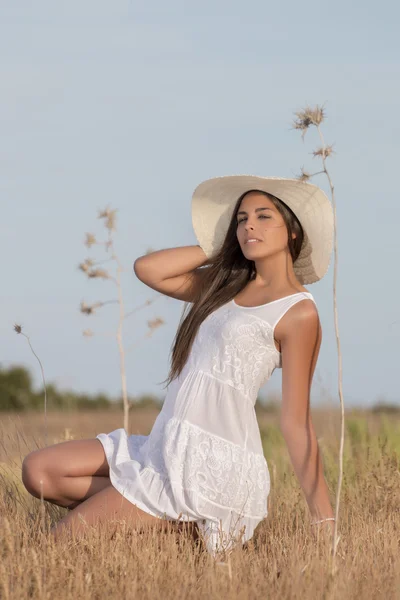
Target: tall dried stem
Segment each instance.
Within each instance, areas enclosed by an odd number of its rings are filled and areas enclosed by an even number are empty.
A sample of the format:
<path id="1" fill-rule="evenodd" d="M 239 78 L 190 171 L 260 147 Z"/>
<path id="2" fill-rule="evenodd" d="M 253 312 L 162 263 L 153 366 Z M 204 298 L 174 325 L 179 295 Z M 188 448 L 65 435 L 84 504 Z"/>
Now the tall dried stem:
<path id="1" fill-rule="evenodd" d="M 339 471 L 335 503 L 335 516 L 334 531 L 332 541 L 332 569 L 331 574 L 333 575 L 335 571 L 335 560 L 339 539 L 338 528 L 341 489 L 343 477 L 343 461 L 345 426 L 345 418 L 344 403 L 342 381 L 342 357 L 338 321 L 337 296 L 337 265 L 338 261 L 337 242 L 337 229 L 336 206 L 334 187 L 326 162 L 326 158 L 332 154 L 333 150 L 332 146 L 327 146 L 321 129 L 321 124 L 324 120 L 325 114 L 323 107 L 316 106 L 315 108 L 308 107 L 296 113 L 297 119 L 294 123 L 294 128 L 302 130 L 302 138 L 310 126 L 315 126 L 317 130 L 322 146 L 313 152 L 314 157 L 320 157 L 322 161 L 323 170 L 312 175 L 303 171 L 299 178 L 306 181 L 317 174 L 324 173 L 328 180 L 330 188 L 334 219 L 334 265 L 333 288 L 333 296 L 334 318 L 338 357 L 338 388 L 341 412 L 340 444 L 339 455 Z"/>
<path id="2" fill-rule="evenodd" d="M 34 350 L 31 343 L 29 336 L 25 334 L 22 330 L 22 326 L 15 323 L 14 327 L 14 331 L 18 334 L 23 335 L 27 340 L 30 348 L 33 354 L 39 363 L 41 371 L 44 393 L 44 405 L 45 427 L 45 445 L 48 446 L 48 437 L 47 414 L 47 391 L 45 378 L 43 366 L 38 356 Z"/>
<path id="3" fill-rule="evenodd" d="M 334 318 L 338 357 L 338 390 L 340 402 L 341 414 L 341 427 L 339 457 L 339 471 L 336 494 L 335 505 L 335 521 L 332 550 L 333 558 L 335 559 L 337 547 L 339 541 L 338 534 L 338 524 L 339 516 L 340 498 L 343 475 L 343 458 L 344 448 L 345 420 L 344 403 L 342 381 L 342 357 L 339 332 L 338 320 L 337 297 L 337 265 L 338 261 L 337 244 L 337 230 L 336 207 L 336 203 L 333 183 L 326 164 L 326 147 L 320 124 L 317 128 L 324 151 L 321 156 L 325 174 L 327 176 L 331 192 L 332 202 L 334 217 L 334 266 L 333 289 Z"/>
<path id="4" fill-rule="evenodd" d="M 110 246 L 112 253 L 112 258 L 116 261 L 117 265 L 116 285 L 117 285 L 119 309 L 119 318 L 116 336 L 118 347 L 120 363 L 121 389 L 122 393 L 124 417 L 124 428 L 127 433 L 129 433 L 129 404 L 127 390 L 127 384 L 125 360 L 125 353 L 123 341 L 123 326 L 126 315 L 125 313 L 121 282 L 121 274 L 123 271 L 123 267 L 118 257 L 114 251 L 113 244 L 111 241 Z"/>
<path id="5" fill-rule="evenodd" d="M 125 430 L 129 435 L 129 411 L 132 405 L 129 403 L 127 387 L 126 364 L 126 353 L 123 341 L 123 328 L 125 320 L 141 308 L 152 303 L 155 300 L 147 300 L 143 306 L 125 313 L 125 309 L 122 290 L 122 274 L 124 270 L 123 266 L 118 256 L 115 251 L 112 232 L 116 230 L 116 210 L 106 209 L 99 212 L 99 218 L 104 219 L 104 225 L 108 233 L 108 239 L 100 243 L 93 234 L 87 232 L 86 237 L 85 245 L 90 248 L 95 245 L 99 245 L 104 246 L 106 252 L 110 252 L 110 258 L 106 260 L 94 262 L 90 257 L 86 259 L 79 265 L 79 269 L 86 274 L 89 279 L 98 278 L 110 281 L 114 283 L 117 289 L 117 299 L 97 302 L 91 305 L 81 302 L 80 310 L 83 314 L 92 315 L 99 309 L 107 304 L 118 303 L 119 307 L 119 317 L 117 329 L 115 333 L 119 355 L 121 385 L 121 389 L 123 404 L 123 425 Z M 148 321 L 149 331 L 148 336 L 160 325 L 164 323 L 163 319 L 157 318 L 156 320 Z M 114 262 L 116 266 L 116 273 L 115 277 L 110 274 L 110 272 L 99 266 L 107 262 Z M 94 333 L 89 329 L 87 329 L 82 332 L 85 337 L 93 337 Z"/>
<path id="6" fill-rule="evenodd" d="M 109 260 L 94 263 L 93 259 L 87 259 L 78 266 L 90 278 L 99 278 L 111 280 L 116 286 L 118 299 L 105 302 L 98 302 L 91 306 L 81 303 L 81 312 L 88 314 L 93 314 L 95 310 L 109 303 L 117 302 L 119 306 L 119 317 L 117 329 L 115 335 L 117 342 L 119 355 L 122 399 L 123 401 L 123 425 L 125 430 L 129 435 L 129 403 L 127 389 L 127 384 L 125 354 L 123 339 L 123 327 L 126 316 L 125 312 L 122 289 L 121 275 L 124 270 L 120 260 L 115 251 L 112 232 L 116 230 L 116 210 L 111 210 L 108 208 L 99 212 L 99 218 L 104 219 L 104 225 L 108 232 L 108 240 L 105 242 L 98 242 L 95 236 L 89 233 L 86 234 L 86 244 L 89 248 L 94 245 L 104 245 L 107 252 L 111 252 L 110 261 L 116 262 L 116 277 L 111 276 L 109 272 L 98 266 Z"/>

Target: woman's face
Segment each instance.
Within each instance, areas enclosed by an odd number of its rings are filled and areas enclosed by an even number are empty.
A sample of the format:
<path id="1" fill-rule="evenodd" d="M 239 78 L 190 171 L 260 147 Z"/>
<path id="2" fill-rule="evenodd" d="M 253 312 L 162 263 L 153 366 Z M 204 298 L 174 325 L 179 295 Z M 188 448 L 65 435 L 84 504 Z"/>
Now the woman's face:
<path id="1" fill-rule="evenodd" d="M 260 192 L 249 192 L 242 199 L 236 215 L 237 231 L 237 238 L 241 247 L 244 256 L 250 260 L 257 260 L 281 252 L 287 248 L 288 238 L 288 234 L 284 219 L 281 214 L 268 197 Z M 251 242 L 247 241 L 254 238 L 260 241 Z M 296 234 L 292 234 L 294 238 Z"/>

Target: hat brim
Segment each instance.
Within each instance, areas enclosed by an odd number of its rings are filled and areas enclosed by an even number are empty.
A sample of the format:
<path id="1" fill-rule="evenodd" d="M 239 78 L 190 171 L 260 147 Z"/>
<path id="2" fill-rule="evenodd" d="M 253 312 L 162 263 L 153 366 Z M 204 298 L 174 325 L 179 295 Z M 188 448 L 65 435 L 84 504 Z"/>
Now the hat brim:
<path id="1" fill-rule="evenodd" d="M 195 235 L 206 256 L 210 258 L 220 249 L 226 234 L 232 215 L 235 204 L 239 197 L 247 191 L 254 189 L 272 194 L 284 202 L 293 212 L 299 220 L 303 228 L 304 238 L 301 251 L 293 266 L 296 276 L 302 285 L 313 283 L 321 279 L 328 270 L 332 251 L 334 218 L 331 202 L 323 191 L 316 185 L 296 179 L 247 175 L 232 175 L 208 179 L 197 186 L 192 197 L 192 223 Z"/>

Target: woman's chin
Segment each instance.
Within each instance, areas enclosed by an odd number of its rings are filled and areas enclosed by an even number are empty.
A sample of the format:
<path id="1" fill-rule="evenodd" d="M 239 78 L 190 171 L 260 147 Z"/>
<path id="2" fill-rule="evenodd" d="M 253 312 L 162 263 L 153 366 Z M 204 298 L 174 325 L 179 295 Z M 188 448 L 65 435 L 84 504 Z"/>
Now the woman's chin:
<path id="1" fill-rule="evenodd" d="M 262 242 L 257 242 L 249 244 L 245 244 L 242 249 L 243 253 L 245 256 L 250 255 L 252 256 L 260 251 L 260 246 L 262 247 L 263 246 Z M 265 247 L 264 250 L 265 252 Z"/>

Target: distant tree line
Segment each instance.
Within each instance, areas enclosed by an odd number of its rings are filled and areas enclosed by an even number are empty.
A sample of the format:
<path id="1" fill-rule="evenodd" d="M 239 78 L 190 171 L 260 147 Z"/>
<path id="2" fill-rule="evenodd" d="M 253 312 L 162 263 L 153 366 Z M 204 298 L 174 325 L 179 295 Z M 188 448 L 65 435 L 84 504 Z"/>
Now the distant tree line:
<path id="1" fill-rule="evenodd" d="M 0 366 L 0 411 L 7 411 L 44 410 L 44 389 L 34 390 L 31 373 L 24 367 L 16 366 L 5 369 Z M 112 398 L 103 393 L 94 394 L 80 393 L 72 391 L 60 391 L 54 384 L 50 383 L 46 385 L 47 395 L 47 411 L 60 410 L 72 411 L 77 410 L 122 409 L 122 398 Z M 133 408 L 153 407 L 159 409 L 163 401 L 155 396 L 146 394 L 134 399 L 129 398 L 134 404 Z"/>

